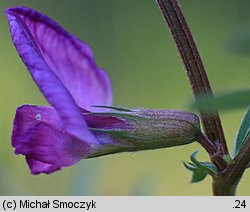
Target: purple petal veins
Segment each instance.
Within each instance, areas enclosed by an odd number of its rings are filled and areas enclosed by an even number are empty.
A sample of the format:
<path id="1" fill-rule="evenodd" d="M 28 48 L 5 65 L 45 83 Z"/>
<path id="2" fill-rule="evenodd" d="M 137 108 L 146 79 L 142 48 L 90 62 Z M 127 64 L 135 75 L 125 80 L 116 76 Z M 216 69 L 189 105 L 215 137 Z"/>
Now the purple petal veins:
<path id="1" fill-rule="evenodd" d="M 55 22 L 48 17 L 31 9 L 23 7 L 15 7 L 7 10 L 7 15 L 11 14 L 15 16 L 29 32 L 41 54 L 44 60 L 51 69 L 69 91 L 78 105 L 82 108 L 93 111 L 92 105 L 112 105 L 112 92 L 110 80 L 104 71 L 96 66 L 91 50 L 88 45 L 66 31 Z"/>
<path id="2" fill-rule="evenodd" d="M 95 137 L 90 133 L 78 107 L 82 107 L 86 109 L 90 109 L 92 105 L 99 104 L 110 105 L 112 101 L 112 94 L 110 82 L 108 77 L 104 71 L 100 69 L 95 65 L 91 51 L 88 46 L 69 34 L 53 21 L 47 17 L 33 10 L 22 7 L 18 7 L 5 10 L 9 20 L 11 34 L 13 41 L 20 56 L 30 72 L 34 80 L 46 98 L 57 111 L 68 132 L 80 139 L 84 138 L 86 142 L 93 143 L 97 143 Z"/>

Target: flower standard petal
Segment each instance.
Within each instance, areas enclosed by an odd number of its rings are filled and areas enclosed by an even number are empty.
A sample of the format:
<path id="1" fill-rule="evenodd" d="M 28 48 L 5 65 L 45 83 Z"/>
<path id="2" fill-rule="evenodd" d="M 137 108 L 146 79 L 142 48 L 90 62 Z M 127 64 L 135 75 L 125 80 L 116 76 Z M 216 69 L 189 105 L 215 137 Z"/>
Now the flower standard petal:
<path id="1" fill-rule="evenodd" d="M 82 108 L 93 111 L 98 108 L 91 108 L 92 105 L 112 105 L 112 94 L 111 83 L 105 71 L 96 66 L 92 53 L 88 45 L 66 31 L 55 22 L 48 17 L 38 12 L 28 8 L 22 7 L 15 7 L 7 10 L 7 15 L 12 14 L 21 22 L 29 33 L 40 52 L 44 60 L 57 77 L 58 77 L 71 94 L 78 105 Z"/>
<path id="2" fill-rule="evenodd" d="M 36 43 L 27 27 L 21 18 L 15 13 L 10 10 L 6 11 L 9 20 L 11 35 L 14 43 L 16 47 L 17 51 L 25 64 L 29 70 L 34 80 L 44 95 L 51 104 L 53 106 L 54 106 L 64 124 L 67 131 L 80 139 L 84 138 L 86 142 L 91 143 L 97 143 L 94 136 L 90 133 L 78 107 L 75 102 L 68 90 L 57 76 L 48 65 L 44 59 Z"/>

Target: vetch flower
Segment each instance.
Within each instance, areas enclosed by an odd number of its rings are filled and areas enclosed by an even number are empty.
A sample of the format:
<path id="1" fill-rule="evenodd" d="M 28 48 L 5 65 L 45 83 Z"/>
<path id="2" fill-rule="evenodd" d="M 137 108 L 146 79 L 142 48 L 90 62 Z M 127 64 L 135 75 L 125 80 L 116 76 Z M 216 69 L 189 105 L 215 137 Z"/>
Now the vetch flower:
<path id="1" fill-rule="evenodd" d="M 37 85 L 51 106 L 41 106 L 23 105 L 17 109 L 13 127 L 12 142 L 16 154 L 24 154 L 32 174 L 51 173 L 64 167 L 71 166 L 82 159 L 120 152 L 145 150 L 182 145 L 195 141 L 199 137 L 200 131 L 199 118 L 194 114 L 188 112 L 171 110 L 126 109 L 112 106 L 112 94 L 111 83 L 105 71 L 96 65 L 91 51 L 87 44 L 67 32 L 55 22 L 44 15 L 26 7 L 15 7 L 6 10 L 13 42 L 19 54 Z M 100 107 L 92 107 L 100 104 Z"/>

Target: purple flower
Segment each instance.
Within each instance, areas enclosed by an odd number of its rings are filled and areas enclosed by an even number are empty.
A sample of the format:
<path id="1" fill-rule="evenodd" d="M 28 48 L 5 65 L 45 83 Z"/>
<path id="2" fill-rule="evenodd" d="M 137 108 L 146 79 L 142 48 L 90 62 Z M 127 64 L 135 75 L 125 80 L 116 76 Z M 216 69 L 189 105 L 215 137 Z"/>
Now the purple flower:
<path id="1" fill-rule="evenodd" d="M 195 141 L 200 131 L 198 117 L 191 113 L 181 111 L 165 110 L 148 110 L 140 109 L 130 110 L 122 108 L 110 107 L 112 103 L 112 94 L 111 83 L 105 71 L 96 65 L 91 51 L 87 44 L 67 32 L 55 22 L 46 16 L 26 7 L 14 7 L 6 10 L 13 42 L 19 54 L 37 85 L 51 106 L 37 106 L 23 105 L 17 109 L 13 127 L 12 142 L 16 154 L 24 154 L 32 174 L 51 173 L 64 167 L 70 166 L 82 159 L 120 152 L 144 150 L 188 144 Z M 91 107 L 96 105 L 102 105 L 102 107 Z"/>

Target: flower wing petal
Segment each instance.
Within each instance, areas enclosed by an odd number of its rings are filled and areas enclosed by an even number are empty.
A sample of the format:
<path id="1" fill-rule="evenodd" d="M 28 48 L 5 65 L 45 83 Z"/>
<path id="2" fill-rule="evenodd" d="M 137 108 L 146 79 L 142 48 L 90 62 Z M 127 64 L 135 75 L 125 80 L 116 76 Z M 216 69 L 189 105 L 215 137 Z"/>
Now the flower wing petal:
<path id="1" fill-rule="evenodd" d="M 81 141 L 75 137 L 67 133 L 64 129 L 54 108 L 42 106 L 29 106 L 25 105 L 18 108 L 15 116 L 14 125 L 12 136 L 12 144 L 15 149 L 15 154 L 22 154 L 29 158 L 28 163 L 33 173 L 37 173 L 43 170 L 45 173 L 60 169 L 60 168 L 73 165 L 82 159 L 88 156 L 91 151 L 91 145 Z M 34 161 L 45 163 L 46 164 L 42 164 Z"/>
<path id="2" fill-rule="evenodd" d="M 80 139 L 84 138 L 87 142 L 91 143 L 96 143 L 95 137 L 93 136 L 87 128 L 86 122 L 81 114 L 80 110 L 76 104 L 70 93 L 56 74 L 52 70 L 48 65 L 44 59 L 38 47 L 29 30 L 21 17 L 10 9 L 6 11 L 9 21 L 11 34 L 13 42 L 16 47 L 17 51 L 25 64 L 29 70 L 34 80 L 46 98 L 52 106 L 54 106 L 64 124 L 67 131 Z"/>
<path id="3" fill-rule="evenodd" d="M 57 171 L 61 169 L 61 167 L 54 165 L 41 162 L 28 157 L 26 157 L 26 161 L 30 169 L 32 174 L 35 175 L 42 173 L 50 174 L 51 173 Z"/>
<path id="4" fill-rule="evenodd" d="M 100 108 L 92 108 L 93 105 L 112 105 L 112 94 L 111 83 L 105 71 L 96 66 L 91 50 L 88 45 L 66 31 L 55 22 L 48 17 L 38 12 L 28 8 L 22 7 L 15 7 L 7 10 L 7 14 L 13 14 L 25 27 L 32 37 L 34 42 L 37 46 L 43 58 L 50 68 L 66 87 L 69 91 L 78 105 L 82 108 L 93 111 L 96 110 L 100 110 Z"/>

